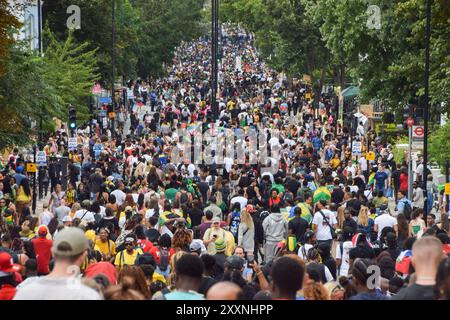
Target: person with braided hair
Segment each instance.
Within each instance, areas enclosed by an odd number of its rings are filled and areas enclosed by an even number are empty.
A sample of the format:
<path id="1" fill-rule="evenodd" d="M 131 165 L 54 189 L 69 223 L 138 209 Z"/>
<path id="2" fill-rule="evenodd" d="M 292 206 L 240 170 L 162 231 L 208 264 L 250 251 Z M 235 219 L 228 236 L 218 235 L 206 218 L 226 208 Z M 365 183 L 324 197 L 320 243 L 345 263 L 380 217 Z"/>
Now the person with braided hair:
<path id="1" fill-rule="evenodd" d="M 371 270 L 373 266 L 378 267 L 371 259 L 363 258 L 358 258 L 354 261 L 353 265 L 351 275 L 352 273 L 352 285 L 357 293 L 349 298 L 349 300 L 386 300 L 387 298 L 381 291 L 379 288 L 375 288 L 376 282 L 380 279 L 373 279 L 373 275 L 378 276 Z"/>

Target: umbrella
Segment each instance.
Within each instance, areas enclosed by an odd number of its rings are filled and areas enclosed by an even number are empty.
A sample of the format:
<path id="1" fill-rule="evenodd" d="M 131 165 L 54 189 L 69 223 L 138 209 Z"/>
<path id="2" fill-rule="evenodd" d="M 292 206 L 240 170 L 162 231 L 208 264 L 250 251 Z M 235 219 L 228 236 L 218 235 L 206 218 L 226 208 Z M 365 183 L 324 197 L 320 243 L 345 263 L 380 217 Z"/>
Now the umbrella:
<path id="1" fill-rule="evenodd" d="M 359 91 L 359 87 L 354 86 L 350 86 L 342 91 L 341 95 L 345 98 L 350 98 L 359 95 L 360 89 Z"/>

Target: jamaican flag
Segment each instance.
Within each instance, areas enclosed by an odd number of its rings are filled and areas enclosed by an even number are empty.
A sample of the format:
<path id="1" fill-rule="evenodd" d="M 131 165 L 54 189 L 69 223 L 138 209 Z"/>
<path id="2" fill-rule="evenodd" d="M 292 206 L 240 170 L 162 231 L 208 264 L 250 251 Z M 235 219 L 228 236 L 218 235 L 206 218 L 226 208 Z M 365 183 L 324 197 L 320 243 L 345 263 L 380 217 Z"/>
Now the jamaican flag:
<path id="1" fill-rule="evenodd" d="M 320 201 L 321 200 L 330 201 L 331 199 L 331 194 L 327 187 L 319 187 L 314 193 L 313 198 L 313 202 L 316 203 Z"/>
<path id="2" fill-rule="evenodd" d="M 370 186 L 374 184 L 374 182 L 375 172 L 372 172 L 369 177 L 368 181 L 368 185 Z"/>

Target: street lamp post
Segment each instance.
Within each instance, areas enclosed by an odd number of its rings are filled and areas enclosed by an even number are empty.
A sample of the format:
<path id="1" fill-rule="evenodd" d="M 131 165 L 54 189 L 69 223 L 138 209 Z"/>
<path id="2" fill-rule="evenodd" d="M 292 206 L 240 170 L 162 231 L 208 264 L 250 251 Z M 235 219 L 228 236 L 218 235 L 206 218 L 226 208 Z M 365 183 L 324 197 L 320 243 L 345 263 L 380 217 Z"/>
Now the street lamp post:
<path id="1" fill-rule="evenodd" d="M 430 47 L 431 25 L 431 12 L 432 0 L 427 0 L 426 13 L 426 29 L 425 52 L 425 61 L 424 84 L 424 144 L 423 167 L 423 176 L 422 180 L 423 188 L 422 187 L 425 197 L 427 194 L 427 190 L 426 186 L 427 182 L 427 174 L 428 152 L 428 131 L 429 109 L 429 76 L 430 62 L 429 64 L 430 56 Z M 426 224 L 428 212 L 427 200 L 424 206 L 424 219 Z"/>
<path id="2" fill-rule="evenodd" d="M 112 0 L 112 66 L 111 93 L 111 97 L 112 109 L 115 114 L 115 60 L 115 0 Z M 115 124 L 115 118 L 111 118 L 111 134 L 113 138 L 115 135 L 115 130 L 114 126 Z"/>
<path id="3" fill-rule="evenodd" d="M 218 40 L 219 10 L 218 6 L 219 6 L 218 0 L 211 0 L 212 25 L 211 34 L 211 104 L 214 121 L 218 118 L 218 107 L 216 98 L 217 94 L 218 78 Z"/>

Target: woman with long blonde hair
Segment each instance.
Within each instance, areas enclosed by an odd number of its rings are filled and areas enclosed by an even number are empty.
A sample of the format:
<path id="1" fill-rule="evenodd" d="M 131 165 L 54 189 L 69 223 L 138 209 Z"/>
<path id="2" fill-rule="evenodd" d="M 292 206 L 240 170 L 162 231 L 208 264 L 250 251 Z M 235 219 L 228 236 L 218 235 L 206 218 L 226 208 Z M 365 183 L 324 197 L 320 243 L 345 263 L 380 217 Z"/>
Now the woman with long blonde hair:
<path id="1" fill-rule="evenodd" d="M 370 235 L 371 232 L 373 227 L 374 223 L 373 219 L 370 218 L 368 214 L 369 214 L 369 208 L 365 206 L 361 206 L 357 219 L 358 229 L 364 230 L 367 235 Z"/>
<path id="2" fill-rule="evenodd" d="M 247 209 L 242 209 L 240 217 L 240 221 L 238 229 L 238 246 L 242 246 L 245 252 L 250 255 L 253 255 L 254 251 L 254 245 L 255 245 L 254 241 L 255 229 L 252 217 L 251 216 Z"/>

